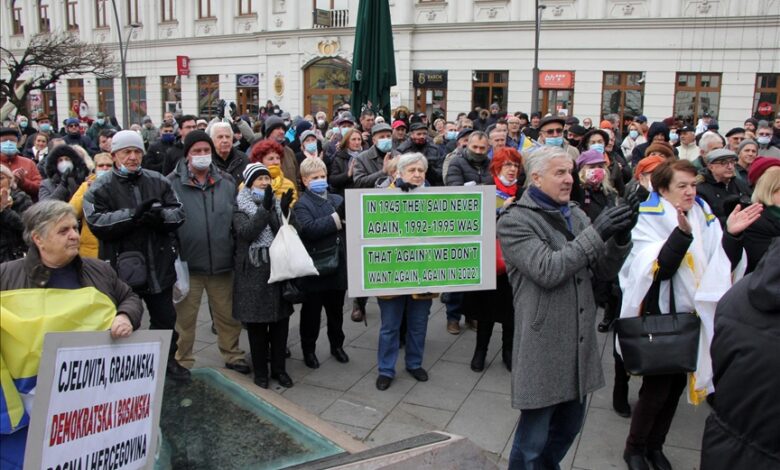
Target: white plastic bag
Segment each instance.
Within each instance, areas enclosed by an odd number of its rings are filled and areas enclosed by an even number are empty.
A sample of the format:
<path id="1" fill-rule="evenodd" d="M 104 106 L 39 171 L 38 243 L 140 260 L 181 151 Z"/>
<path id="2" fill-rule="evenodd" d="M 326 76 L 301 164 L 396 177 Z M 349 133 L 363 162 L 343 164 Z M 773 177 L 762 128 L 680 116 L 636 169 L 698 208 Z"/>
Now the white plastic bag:
<path id="1" fill-rule="evenodd" d="M 289 225 L 289 218 L 282 217 L 282 225 L 274 239 L 269 249 L 269 253 L 271 269 L 269 283 L 319 274 L 315 267 L 313 262 L 306 249 L 299 237 L 295 228 Z"/>
<path id="2" fill-rule="evenodd" d="M 178 256 L 174 264 L 177 280 L 173 287 L 173 300 L 174 304 L 178 304 L 186 298 L 190 289 L 190 284 L 188 266 L 187 262 L 183 261 Z"/>

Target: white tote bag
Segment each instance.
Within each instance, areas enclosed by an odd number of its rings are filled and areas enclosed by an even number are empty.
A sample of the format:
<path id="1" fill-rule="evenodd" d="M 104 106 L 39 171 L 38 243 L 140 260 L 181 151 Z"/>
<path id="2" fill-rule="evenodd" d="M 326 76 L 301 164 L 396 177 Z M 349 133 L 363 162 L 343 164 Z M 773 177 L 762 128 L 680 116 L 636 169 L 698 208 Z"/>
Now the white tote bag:
<path id="1" fill-rule="evenodd" d="M 274 239 L 269 249 L 269 253 L 271 269 L 269 283 L 287 280 L 306 276 L 319 275 L 305 247 L 299 237 L 295 228 L 289 224 L 289 217 L 282 217 L 282 225 Z"/>

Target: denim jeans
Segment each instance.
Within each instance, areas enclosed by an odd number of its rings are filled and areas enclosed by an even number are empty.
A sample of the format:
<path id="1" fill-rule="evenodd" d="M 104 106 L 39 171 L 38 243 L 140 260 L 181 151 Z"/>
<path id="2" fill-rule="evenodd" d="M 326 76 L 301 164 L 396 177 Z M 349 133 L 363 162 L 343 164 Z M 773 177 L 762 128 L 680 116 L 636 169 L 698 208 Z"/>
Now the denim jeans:
<path id="1" fill-rule="evenodd" d="M 573 400 L 538 409 L 522 410 L 509 459 L 509 470 L 535 470 L 560 469 L 559 463 L 565 456 L 568 450 L 582 426 L 586 408 L 586 401 Z"/>
<path id="2" fill-rule="evenodd" d="M 464 292 L 447 292 L 444 303 L 446 307 L 446 316 L 448 321 L 460 321 L 461 316 L 464 314 Z"/>
<path id="3" fill-rule="evenodd" d="M 391 378 L 395 377 L 395 367 L 399 352 L 399 334 L 402 318 L 406 313 L 407 327 L 405 351 L 405 360 L 406 368 L 412 370 L 420 368 L 422 364 L 427 327 L 432 300 L 414 300 L 411 295 L 403 295 L 389 299 L 377 299 L 380 308 L 381 322 L 378 345 L 378 369 L 379 375 L 383 375 Z"/>

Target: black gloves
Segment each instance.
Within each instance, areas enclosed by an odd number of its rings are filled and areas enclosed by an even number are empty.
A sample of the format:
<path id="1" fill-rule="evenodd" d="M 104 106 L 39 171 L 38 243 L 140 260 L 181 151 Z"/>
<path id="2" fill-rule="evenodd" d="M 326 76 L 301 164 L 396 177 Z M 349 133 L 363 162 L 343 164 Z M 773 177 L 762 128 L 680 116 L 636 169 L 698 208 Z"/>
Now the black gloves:
<path id="1" fill-rule="evenodd" d="M 132 218 L 135 222 L 136 221 L 140 220 L 143 215 L 151 209 L 154 204 L 161 202 L 155 198 L 149 198 L 151 199 L 144 200 L 134 211 Z"/>
<path id="2" fill-rule="evenodd" d="M 402 181 L 396 186 L 404 192 L 408 192 L 416 188 L 418 186 L 404 181 Z"/>
<path id="3" fill-rule="evenodd" d="M 268 211 L 271 211 L 273 204 L 273 190 L 270 185 L 266 188 L 262 203 L 263 207 Z"/>
<path id="4" fill-rule="evenodd" d="M 290 206 L 292 201 L 293 195 L 293 189 L 288 189 L 287 191 L 281 198 L 280 204 L 282 213 L 284 217 L 288 217 L 289 215 Z"/>
<path id="5" fill-rule="evenodd" d="M 217 104 L 217 116 L 222 120 L 225 116 L 225 110 L 226 102 L 222 99 L 221 98 Z"/>
<path id="6" fill-rule="evenodd" d="M 629 238 L 630 234 L 631 223 L 633 214 L 630 205 L 622 204 L 617 206 L 604 209 L 592 223 L 593 226 L 604 242 L 617 233 L 629 229 Z"/>

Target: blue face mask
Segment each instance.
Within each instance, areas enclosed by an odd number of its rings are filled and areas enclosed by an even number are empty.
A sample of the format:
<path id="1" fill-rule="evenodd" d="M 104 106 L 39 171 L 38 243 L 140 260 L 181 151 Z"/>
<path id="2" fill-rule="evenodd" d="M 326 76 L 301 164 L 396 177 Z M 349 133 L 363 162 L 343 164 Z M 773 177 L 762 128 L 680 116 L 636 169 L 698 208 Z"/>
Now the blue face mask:
<path id="1" fill-rule="evenodd" d="M 315 180 L 311 180 L 307 188 L 311 191 L 316 194 L 324 194 L 327 190 L 328 184 L 326 179 L 319 179 Z"/>
<path id="2" fill-rule="evenodd" d="M 266 191 L 265 189 L 253 188 L 251 190 L 253 196 L 257 198 L 264 198 Z"/>
<path id="3" fill-rule="evenodd" d="M 28 121 L 20 121 L 19 126 L 23 129 L 27 128 L 28 124 Z"/>
<path id="4" fill-rule="evenodd" d="M 671 143 L 672 142 L 677 142 L 679 139 L 679 137 L 677 133 L 672 132 L 671 131 L 669 135 Z"/>
<path id="5" fill-rule="evenodd" d="M 637 139 L 639 134 L 638 131 L 634 130 L 631 130 L 629 133 L 630 138 L 634 140 Z"/>
<path id="6" fill-rule="evenodd" d="M 312 142 L 305 144 L 305 149 L 308 153 L 315 154 L 317 153 L 317 143 L 315 142 Z"/>
<path id="7" fill-rule="evenodd" d="M 590 151 L 591 150 L 595 150 L 599 152 L 600 153 L 604 153 L 605 146 L 603 145 L 605 144 L 593 144 L 589 146 Z"/>
<path id="8" fill-rule="evenodd" d="M 392 139 L 390 138 L 384 138 L 378 140 L 376 145 L 378 150 L 379 150 L 384 153 L 385 153 L 389 152 L 392 148 Z"/>
<path id="9" fill-rule="evenodd" d="M 175 135 L 172 133 L 168 133 L 164 134 L 161 134 L 161 141 L 164 143 L 173 143 L 175 140 Z"/>
<path id="10" fill-rule="evenodd" d="M 458 132 L 456 131 L 448 131 L 446 134 L 446 140 L 454 140 L 457 138 Z"/>
<path id="11" fill-rule="evenodd" d="M 97 178 L 109 173 L 112 170 L 96 170 L 95 173 Z"/>
<path id="12" fill-rule="evenodd" d="M 14 155 L 19 152 L 16 143 L 10 140 L 5 140 L 0 145 L 0 153 L 8 155 Z"/>
<path id="13" fill-rule="evenodd" d="M 44 123 L 39 126 L 41 131 L 44 132 L 50 132 L 51 130 L 51 125 L 47 123 Z"/>
<path id="14" fill-rule="evenodd" d="M 131 173 L 130 171 L 125 165 L 121 164 L 118 169 L 120 173 L 120 174 L 125 176 L 130 174 Z"/>
<path id="15" fill-rule="evenodd" d="M 549 146 L 562 147 L 564 140 L 562 136 L 560 137 L 546 137 L 545 140 L 545 145 Z"/>
<path id="16" fill-rule="evenodd" d="M 100 118 L 96 120 L 97 124 L 100 126 L 104 125 L 106 119 Z"/>

